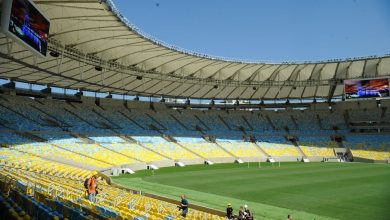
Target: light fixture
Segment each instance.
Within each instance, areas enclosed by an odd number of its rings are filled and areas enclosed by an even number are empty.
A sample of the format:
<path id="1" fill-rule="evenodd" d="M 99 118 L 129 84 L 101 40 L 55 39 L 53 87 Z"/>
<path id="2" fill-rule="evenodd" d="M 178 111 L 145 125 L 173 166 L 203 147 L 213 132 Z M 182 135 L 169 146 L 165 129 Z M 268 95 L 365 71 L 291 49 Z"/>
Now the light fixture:
<path id="1" fill-rule="evenodd" d="M 102 71 L 102 67 L 100 66 L 95 66 L 95 70 L 100 71 Z"/>
<path id="2" fill-rule="evenodd" d="M 53 57 L 59 57 L 60 54 L 56 51 L 50 51 L 50 53 L 49 54 Z"/>
<path id="3" fill-rule="evenodd" d="M 79 97 L 83 96 L 83 92 L 80 90 L 76 93 L 75 94 L 76 97 Z"/>

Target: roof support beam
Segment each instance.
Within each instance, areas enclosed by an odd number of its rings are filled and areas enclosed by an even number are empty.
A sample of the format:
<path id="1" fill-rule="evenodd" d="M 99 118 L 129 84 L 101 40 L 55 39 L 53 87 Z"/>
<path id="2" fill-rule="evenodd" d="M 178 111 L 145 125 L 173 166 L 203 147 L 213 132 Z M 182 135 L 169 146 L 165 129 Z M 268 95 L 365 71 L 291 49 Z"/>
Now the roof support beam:
<path id="1" fill-rule="evenodd" d="M 219 72 L 223 70 L 221 69 L 223 69 L 230 66 L 235 66 L 239 64 L 237 63 L 232 63 L 226 62 L 226 65 L 223 66 L 217 70 L 212 73 L 213 74 L 207 77 L 207 78 L 211 79 L 215 77 L 218 73 L 221 73 Z"/>
<path id="2" fill-rule="evenodd" d="M 116 28 L 121 27 L 119 28 L 124 28 L 123 32 L 124 31 L 128 31 L 128 28 L 122 24 L 118 25 L 116 25 L 100 26 L 91 27 L 85 28 L 81 28 L 63 31 L 59 32 L 52 33 L 51 32 L 50 37 L 55 37 L 60 35 L 72 33 L 77 32 L 81 32 L 85 31 L 94 30 L 98 29 L 100 31 L 111 28 Z M 113 30 L 108 30 L 111 31 Z"/>
<path id="3" fill-rule="evenodd" d="M 50 71 L 49 70 L 38 67 L 20 60 L 7 55 L 1 52 L 0 53 L 0 57 L 3 58 L 12 60 L 13 62 L 18 63 L 22 65 L 27 67 L 28 68 L 34 69 L 37 71 L 43 72 L 54 76 L 62 77 L 66 79 L 74 81 L 75 79 L 64 75 L 60 75 L 54 72 Z M 87 82 L 84 80 L 80 82 L 83 82 L 87 84 L 90 84 L 94 86 L 99 86 L 100 88 L 100 85 L 95 83 Z M 113 89 L 115 89 L 116 88 L 111 88 Z M 112 87 L 108 87 L 110 88 Z"/>
<path id="4" fill-rule="evenodd" d="M 244 65 L 244 66 L 240 68 L 236 71 L 230 76 L 229 75 L 228 80 L 233 80 L 236 75 L 240 73 L 240 71 L 249 66 L 250 65 L 252 64 L 248 64 Z"/>
<path id="5" fill-rule="evenodd" d="M 69 44 L 68 46 L 73 47 L 79 46 L 83 44 L 90 43 L 102 40 L 111 39 L 115 39 L 119 37 L 121 37 L 136 36 L 132 38 L 121 38 L 121 40 L 127 40 L 136 39 L 140 37 L 134 34 L 119 34 L 121 35 L 117 35 L 111 36 L 103 37 L 92 39 L 90 39 L 78 42 L 73 44 Z"/>
<path id="6" fill-rule="evenodd" d="M 332 98 L 333 98 L 334 93 L 337 86 L 337 82 L 335 82 L 331 84 L 330 87 L 329 92 L 327 98 L 328 103 L 330 103 Z"/>

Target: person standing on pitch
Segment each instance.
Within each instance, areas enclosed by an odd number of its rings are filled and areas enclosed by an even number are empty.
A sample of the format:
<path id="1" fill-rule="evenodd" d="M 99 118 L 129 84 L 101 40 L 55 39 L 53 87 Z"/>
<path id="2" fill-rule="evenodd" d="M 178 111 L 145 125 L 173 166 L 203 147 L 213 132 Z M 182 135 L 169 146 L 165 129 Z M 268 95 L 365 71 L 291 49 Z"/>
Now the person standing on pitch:
<path id="1" fill-rule="evenodd" d="M 234 219 L 233 210 L 233 209 L 230 203 L 229 203 L 226 210 L 226 216 L 228 220 L 232 220 Z"/>
<path id="2" fill-rule="evenodd" d="M 241 205 L 240 207 L 237 220 L 245 220 L 245 212 L 243 207 Z"/>
<path id="3" fill-rule="evenodd" d="M 96 203 L 97 184 L 97 178 L 96 180 L 97 171 L 93 171 L 90 178 L 88 180 L 86 185 L 87 185 L 88 200 L 94 203 Z"/>
<path id="4" fill-rule="evenodd" d="M 245 220 L 253 220 L 253 215 L 251 211 L 249 209 L 247 205 L 244 205 L 245 213 Z"/>
<path id="5" fill-rule="evenodd" d="M 187 200 L 185 195 L 183 195 L 185 194 L 181 195 L 181 203 L 179 207 L 179 211 L 180 210 L 182 211 L 181 216 L 185 218 L 188 212 L 188 204 L 189 206 L 188 200 Z"/>

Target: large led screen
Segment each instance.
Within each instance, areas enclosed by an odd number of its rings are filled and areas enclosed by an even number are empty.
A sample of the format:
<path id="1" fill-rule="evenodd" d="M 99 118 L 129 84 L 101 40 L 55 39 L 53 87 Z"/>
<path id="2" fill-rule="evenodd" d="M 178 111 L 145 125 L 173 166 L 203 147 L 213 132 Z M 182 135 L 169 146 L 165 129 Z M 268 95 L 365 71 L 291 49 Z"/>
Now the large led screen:
<path id="1" fill-rule="evenodd" d="M 378 98 L 385 97 L 389 97 L 389 79 L 385 78 L 381 78 L 383 79 L 353 80 L 346 80 L 344 81 L 345 91 L 345 99 L 364 98 L 371 98 L 373 97 Z"/>
<path id="2" fill-rule="evenodd" d="M 48 43 L 48 39 L 50 23 L 48 19 L 44 17 L 38 9 L 28 0 L 13 0 L 11 5 L 8 29 L 9 32 L 40 54 L 46 57 Z"/>

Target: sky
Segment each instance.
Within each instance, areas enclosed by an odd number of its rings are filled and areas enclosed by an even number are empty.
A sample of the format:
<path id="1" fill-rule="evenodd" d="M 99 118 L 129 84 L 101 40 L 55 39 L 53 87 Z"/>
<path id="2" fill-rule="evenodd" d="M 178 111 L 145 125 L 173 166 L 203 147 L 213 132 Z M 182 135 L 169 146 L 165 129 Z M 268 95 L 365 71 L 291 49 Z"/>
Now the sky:
<path id="1" fill-rule="evenodd" d="M 267 61 L 271 62 L 294 61 L 313 61 L 349 58 L 365 56 L 390 54 L 390 0 L 384 0 L 226 0 L 114 0 L 114 2 L 124 16 L 133 24 L 146 33 L 166 43 L 199 53 L 222 57 L 252 61 Z"/>

